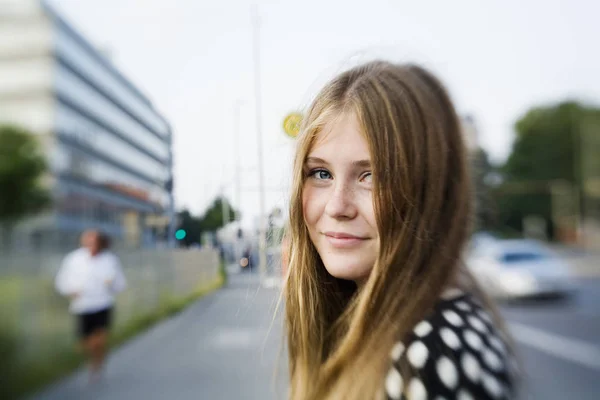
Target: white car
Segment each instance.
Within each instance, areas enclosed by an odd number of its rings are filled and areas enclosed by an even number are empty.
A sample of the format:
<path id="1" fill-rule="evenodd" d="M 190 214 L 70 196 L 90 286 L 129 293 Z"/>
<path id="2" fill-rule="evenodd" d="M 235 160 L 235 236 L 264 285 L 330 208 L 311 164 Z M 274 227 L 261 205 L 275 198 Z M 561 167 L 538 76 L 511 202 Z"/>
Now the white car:
<path id="1" fill-rule="evenodd" d="M 475 247 L 469 256 L 467 264 L 472 272 L 490 295 L 501 298 L 513 298 L 548 295 L 569 295 L 573 290 L 574 286 L 569 271 L 568 265 L 551 250 L 540 242 L 524 239 L 517 240 L 496 240 L 487 242 Z"/>

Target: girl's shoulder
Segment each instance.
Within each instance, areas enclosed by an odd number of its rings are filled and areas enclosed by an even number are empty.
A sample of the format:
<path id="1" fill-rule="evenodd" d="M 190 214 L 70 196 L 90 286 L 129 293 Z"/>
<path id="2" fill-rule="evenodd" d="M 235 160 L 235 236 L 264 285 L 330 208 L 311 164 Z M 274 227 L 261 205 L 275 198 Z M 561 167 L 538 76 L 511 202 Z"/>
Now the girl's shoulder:
<path id="1" fill-rule="evenodd" d="M 391 352 L 392 364 L 386 378 L 385 388 L 388 399 L 404 399 L 408 393 L 411 399 L 441 398 L 450 399 L 513 399 L 513 377 L 516 366 L 506 336 L 497 324 L 491 314 L 472 295 L 453 289 L 444 294 L 430 315 L 416 325 L 406 343 L 399 342 L 395 344 Z M 403 372 L 409 366 L 408 376 Z"/>

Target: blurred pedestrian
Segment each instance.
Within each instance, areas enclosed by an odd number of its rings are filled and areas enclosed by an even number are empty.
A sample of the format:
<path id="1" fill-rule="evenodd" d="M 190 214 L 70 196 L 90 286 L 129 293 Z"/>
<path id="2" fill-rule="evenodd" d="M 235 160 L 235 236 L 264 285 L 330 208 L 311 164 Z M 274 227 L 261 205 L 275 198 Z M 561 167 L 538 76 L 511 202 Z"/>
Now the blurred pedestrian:
<path id="1" fill-rule="evenodd" d="M 251 247 L 252 246 L 248 245 L 243 252 L 242 257 L 240 261 L 240 265 L 247 270 L 251 272 L 252 271 L 254 266 L 253 264 Z"/>
<path id="2" fill-rule="evenodd" d="M 307 112 L 297 144 L 289 231 L 291 242 L 288 279 L 284 289 L 287 337 L 291 378 L 290 397 L 295 400 L 352 399 L 505 399 L 514 397 L 515 367 L 511 341 L 495 308 L 463 265 L 462 252 L 471 230 L 473 204 L 467 156 L 458 116 L 444 87 L 433 75 L 419 66 L 371 62 L 342 73 L 323 88 Z"/>
<path id="3" fill-rule="evenodd" d="M 83 233 L 81 237 L 81 247 L 66 256 L 56 277 L 55 284 L 59 293 L 70 298 L 70 312 L 76 316 L 77 332 L 82 347 L 90 361 L 90 381 L 94 382 L 100 378 L 108 345 L 108 335 L 114 311 L 115 295 L 125 289 L 126 281 L 118 257 L 110 251 L 110 237 L 93 229 Z"/>

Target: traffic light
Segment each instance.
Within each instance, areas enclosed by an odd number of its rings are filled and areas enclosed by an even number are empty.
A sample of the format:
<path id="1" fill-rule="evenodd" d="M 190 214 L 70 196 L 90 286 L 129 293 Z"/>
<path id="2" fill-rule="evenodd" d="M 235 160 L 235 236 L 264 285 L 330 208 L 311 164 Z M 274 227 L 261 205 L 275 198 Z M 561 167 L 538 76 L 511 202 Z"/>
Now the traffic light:
<path id="1" fill-rule="evenodd" d="M 183 229 L 178 229 L 175 233 L 175 238 L 178 240 L 183 240 L 187 236 L 187 232 Z"/>

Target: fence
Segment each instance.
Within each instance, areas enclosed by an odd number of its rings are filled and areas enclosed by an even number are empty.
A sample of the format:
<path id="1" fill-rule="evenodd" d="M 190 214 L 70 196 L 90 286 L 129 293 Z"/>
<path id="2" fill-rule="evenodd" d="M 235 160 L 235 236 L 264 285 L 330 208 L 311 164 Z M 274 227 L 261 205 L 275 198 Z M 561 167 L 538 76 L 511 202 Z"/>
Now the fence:
<path id="1" fill-rule="evenodd" d="M 4 354 L 0 364 L 13 363 L 4 367 L 25 366 L 39 359 L 50 360 L 64 353 L 72 352 L 75 336 L 75 329 L 72 316 L 68 315 L 68 301 L 55 293 L 54 278 L 64 255 L 52 252 L 30 253 L 16 252 L 9 254 L 0 254 L 0 343 L 0 352 L 10 352 L 10 357 Z M 218 252 L 211 250 L 170 250 L 142 250 L 118 251 L 128 283 L 128 289 L 118 296 L 116 307 L 115 333 L 127 326 L 129 322 L 157 311 L 170 300 L 182 299 L 201 289 L 215 286 L 220 280 Z"/>

